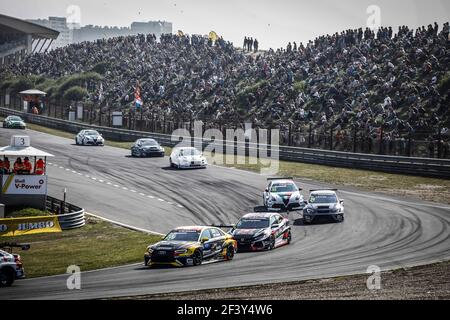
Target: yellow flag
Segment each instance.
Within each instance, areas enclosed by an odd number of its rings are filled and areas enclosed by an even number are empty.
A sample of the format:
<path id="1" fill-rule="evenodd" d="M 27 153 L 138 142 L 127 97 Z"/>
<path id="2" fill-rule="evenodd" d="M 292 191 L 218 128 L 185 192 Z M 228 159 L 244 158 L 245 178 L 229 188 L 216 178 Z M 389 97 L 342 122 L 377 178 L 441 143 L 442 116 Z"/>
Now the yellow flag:
<path id="1" fill-rule="evenodd" d="M 213 42 L 217 41 L 218 37 L 219 38 L 215 31 L 211 31 L 208 36 L 210 40 L 215 41 Z"/>

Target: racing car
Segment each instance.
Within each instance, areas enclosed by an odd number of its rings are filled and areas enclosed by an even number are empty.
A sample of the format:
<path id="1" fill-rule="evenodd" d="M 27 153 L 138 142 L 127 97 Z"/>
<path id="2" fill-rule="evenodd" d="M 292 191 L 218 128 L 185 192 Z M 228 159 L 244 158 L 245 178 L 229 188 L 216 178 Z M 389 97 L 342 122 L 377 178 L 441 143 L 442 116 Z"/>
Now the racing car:
<path id="1" fill-rule="evenodd" d="M 305 202 L 300 190 L 294 182 L 292 178 L 269 178 L 267 186 L 263 193 L 263 206 L 268 210 L 275 209 L 288 211 L 298 209 L 303 209 L 305 206 Z"/>
<path id="2" fill-rule="evenodd" d="M 154 156 L 164 157 L 165 153 L 164 148 L 158 144 L 156 140 L 148 138 L 144 138 L 146 139 L 139 139 L 135 141 L 131 148 L 131 154 L 133 157 L 137 157 Z"/>
<path id="3" fill-rule="evenodd" d="M 20 129 L 26 129 L 26 125 L 22 118 L 18 116 L 8 116 L 3 122 L 3 128 Z"/>
<path id="4" fill-rule="evenodd" d="M 336 189 L 329 190 L 310 190 L 310 194 L 308 203 L 303 210 L 303 219 L 304 223 L 311 223 L 315 219 L 319 217 L 328 217 L 332 218 L 335 222 L 342 222 L 344 219 L 344 201 L 337 196 Z"/>
<path id="5" fill-rule="evenodd" d="M 291 241 L 291 228 L 289 225 L 289 220 L 278 213 L 274 212 L 270 212 L 268 213 L 250 213 L 242 217 L 239 221 L 229 232 L 237 242 L 238 251 L 250 251 L 271 250 L 278 247 L 289 244 Z"/>
<path id="6" fill-rule="evenodd" d="M 232 260 L 237 249 L 237 243 L 231 236 L 219 228 L 215 227 L 201 226 L 188 226 L 177 228 L 171 231 L 159 242 L 148 247 L 144 257 L 144 265 L 148 266 L 165 265 L 169 265 L 178 267 L 187 266 L 195 266 L 200 265 L 203 261 L 216 259 L 226 261 Z"/>
<path id="7" fill-rule="evenodd" d="M 25 277 L 25 274 L 22 261 L 20 255 L 12 253 L 12 249 L 20 247 L 23 250 L 28 250 L 31 246 L 28 244 L 6 243 L 0 243 L 0 251 L 0 287 L 8 287 L 12 285 L 16 279 L 21 279 Z"/>
<path id="8" fill-rule="evenodd" d="M 206 168 L 207 164 L 207 160 L 199 150 L 195 148 L 191 147 L 183 147 L 179 148 L 175 148 L 172 152 L 169 159 L 170 166 L 174 168 Z"/>
<path id="9" fill-rule="evenodd" d="M 82 130 L 76 135 L 75 140 L 76 145 L 91 145 L 98 146 L 96 145 L 104 146 L 105 141 L 101 134 L 95 130 Z"/>

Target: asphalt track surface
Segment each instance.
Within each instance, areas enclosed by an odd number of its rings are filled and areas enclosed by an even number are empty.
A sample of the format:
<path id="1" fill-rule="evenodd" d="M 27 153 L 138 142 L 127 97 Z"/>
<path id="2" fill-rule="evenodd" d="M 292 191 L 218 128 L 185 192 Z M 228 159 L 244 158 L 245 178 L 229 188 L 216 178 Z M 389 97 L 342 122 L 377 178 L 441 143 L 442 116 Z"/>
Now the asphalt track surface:
<path id="1" fill-rule="evenodd" d="M 205 264 L 198 267 L 181 268 L 149 269 L 137 264 L 81 273 L 81 290 L 68 290 L 66 284 L 68 275 L 62 275 L 16 281 L 13 287 L 0 289 L 0 299 L 87 299 L 204 289 L 320 278 L 348 274 L 365 273 L 369 265 L 377 265 L 383 270 L 448 260 L 450 256 L 450 206 L 348 190 L 340 190 L 340 197 L 345 199 L 346 213 L 344 223 L 320 223 L 303 226 L 298 213 L 292 212 L 288 215 L 292 223 L 292 244 L 269 252 L 238 253 L 233 261 Z M 232 225 L 241 216 L 258 208 L 262 202 L 262 191 L 266 184 L 266 177 L 255 173 L 209 165 L 208 169 L 179 171 L 168 168 L 168 158 L 130 159 L 128 150 L 110 147 L 77 147 L 72 140 L 27 130 L 33 146 L 54 154 L 56 158 L 48 159 L 49 195 L 61 198 L 64 187 L 68 192 L 68 201 L 85 208 L 88 212 L 129 225 L 165 234 L 173 227 L 185 225 L 223 223 Z M 12 134 L 24 134 L 20 131 L 0 129 L 0 145 L 8 145 Z M 305 190 L 319 186 L 309 181 L 298 180 L 298 185 Z"/>

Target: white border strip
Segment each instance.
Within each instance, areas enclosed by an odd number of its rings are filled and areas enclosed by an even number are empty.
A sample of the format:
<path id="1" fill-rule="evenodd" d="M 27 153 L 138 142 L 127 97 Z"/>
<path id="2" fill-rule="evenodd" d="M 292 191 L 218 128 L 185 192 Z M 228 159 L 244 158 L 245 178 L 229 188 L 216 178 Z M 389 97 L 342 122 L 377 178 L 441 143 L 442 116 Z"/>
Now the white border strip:
<path id="1" fill-rule="evenodd" d="M 132 226 L 119 222 L 109 219 L 103 217 L 98 215 L 86 212 L 84 213 L 87 215 L 89 215 L 108 222 L 118 225 L 122 227 L 136 231 L 157 235 L 164 236 L 164 234 L 158 232 L 145 229 Z"/>

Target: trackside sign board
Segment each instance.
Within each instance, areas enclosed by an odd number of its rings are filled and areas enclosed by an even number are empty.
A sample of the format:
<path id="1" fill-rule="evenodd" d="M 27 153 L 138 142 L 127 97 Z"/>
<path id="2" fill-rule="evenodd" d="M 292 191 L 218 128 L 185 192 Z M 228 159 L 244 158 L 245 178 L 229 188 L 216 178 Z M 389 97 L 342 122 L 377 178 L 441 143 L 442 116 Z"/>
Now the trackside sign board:
<path id="1" fill-rule="evenodd" d="M 46 233 L 51 233 L 62 232 L 59 221 L 57 216 L 44 216 L 40 217 L 32 217 L 14 218 L 0 219 L 0 236 L 16 236 L 33 234 Z"/>
<path id="2" fill-rule="evenodd" d="M 43 175 L 3 175 L 2 184 L 2 194 L 21 195 L 47 195 L 47 176 Z"/>

